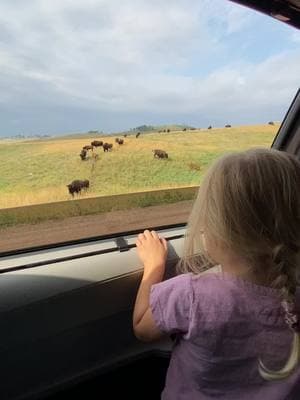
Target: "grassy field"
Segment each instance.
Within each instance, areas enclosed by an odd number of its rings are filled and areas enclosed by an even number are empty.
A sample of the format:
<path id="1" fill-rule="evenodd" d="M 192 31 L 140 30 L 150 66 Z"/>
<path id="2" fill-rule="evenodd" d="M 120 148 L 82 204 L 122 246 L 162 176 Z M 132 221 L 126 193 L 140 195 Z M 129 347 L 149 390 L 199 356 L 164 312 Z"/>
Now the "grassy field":
<path id="1" fill-rule="evenodd" d="M 221 129 L 184 131 L 165 133 L 142 133 L 137 140 L 134 135 L 124 138 L 124 145 L 120 146 L 115 143 L 115 136 L 102 138 L 108 142 L 113 143 L 113 151 L 104 153 L 101 147 L 95 152 L 100 155 L 96 162 L 92 157 L 83 162 L 79 156 L 82 146 L 90 143 L 94 139 L 101 140 L 100 136 L 81 138 L 59 138 L 36 140 L 0 140 L 0 208 L 6 208 L 34 204 L 55 202 L 71 199 L 66 186 L 70 182 L 75 179 L 89 179 L 91 186 L 87 193 L 83 194 L 82 198 L 135 192 L 154 189 L 171 188 L 200 184 L 202 176 L 210 163 L 220 155 L 230 151 L 237 151 L 253 147 L 270 147 L 279 126 L 262 125 L 258 126 L 244 126 Z M 157 159 L 153 157 L 152 149 L 161 149 L 167 151 L 170 159 Z"/>

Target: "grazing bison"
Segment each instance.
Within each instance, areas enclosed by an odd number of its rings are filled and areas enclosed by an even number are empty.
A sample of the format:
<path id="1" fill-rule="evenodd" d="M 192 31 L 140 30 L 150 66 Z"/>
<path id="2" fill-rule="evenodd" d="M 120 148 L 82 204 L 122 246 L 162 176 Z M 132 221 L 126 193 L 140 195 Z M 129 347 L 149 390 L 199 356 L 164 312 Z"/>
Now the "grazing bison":
<path id="1" fill-rule="evenodd" d="M 86 160 L 87 158 L 87 150 L 83 149 L 82 149 L 80 153 L 80 156 L 82 160 Z"/>
<path id="2" fill-rule="evenodd" d="M 127 136 L 127 134 L 122 135 L 124 136 L 125 139 Z"/>
<path id="3" fill-rule="evenodd" d="M 95 147 L 99 147 L 103 145 L 103 142 L 101 141 L 95 140 L 91 142 L 91 146 Z"/>
<path id="4" fill-rule="evenodd" d="M 82 189 L 87 190 L 89 187 L 89 180 L 75 180 L 68 184 L 67 186 L 70 194 L 74 197 L 74 193 L 80 194 Z"/>
<path id="5" fill-rule="evenodd" d="M 140 136 L 140 132 L 139 132 L 136 134 L 136 138 L 138 138 Z"/>
<path id="6" fill-rule="evenodd" d="M 116 139 L 116 142 L 120 145 L 124 144 L 124 140 L 122 139 L 118 139 L 118 142 Z"/>
<path id="7" fill-rule="evenodd" d="M 212 128 L 211 124 L 207 129 L 212 129 Z"/>
<path id="8" fill-rule="evenodd" d="M 188 128 L 183 128 L 183 131 L 186 131 L 187 129 Z"/>
<path id="9" fill-rule="evenodd" d="M 118 137 L 117 139 L 116 137 L 115 142 L 118 143 L 120 139 Z"/>
<path id="10" fill-rule="evenodd" d="M 154 153 L 154 158 L 168 158 L 168 154 L 163 150 L 158 149 L 155 149 L 151 151 Z"/>
<path id="11" fill-rule="evenodd" d="M 85 145 L 85 147 L 84 145 L 82 149 L 85 150 L 89 151 L 87 150 L 93 150 L 93 146 L 91 145 Z"/>
<path id="12" fill-rule="evenodd" d="M 269 121 L 268 124 L 270 125 L 274 125 L 274 122 L 273 121 Z"/>
<path id="13" fill-rule="evenodd" d="M 226 128 L 231 128 L 231 125 L 230 124 L 226 124 L 225 127 Z"/>
<path id="14" fill-rule="evenodd" d="M 106 150 L 107 152 L 112 149 L 113 145 L 114 144 L 108 143 L 104 143 L 103 146 L 104 153 Z"/>

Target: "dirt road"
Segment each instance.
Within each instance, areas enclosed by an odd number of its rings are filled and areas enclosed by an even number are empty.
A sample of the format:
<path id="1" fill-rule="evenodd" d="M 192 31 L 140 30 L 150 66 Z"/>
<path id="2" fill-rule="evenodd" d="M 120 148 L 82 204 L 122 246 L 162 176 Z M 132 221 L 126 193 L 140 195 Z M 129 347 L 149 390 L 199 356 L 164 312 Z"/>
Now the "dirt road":
<path id="1" fill-rule="evenodd" d="M 57 221 L 50 221 L 32 225 L 21 225 L 0 230 L 0 252 L 3 252 L 56 243 L 96 236 L 120 233 L 125 231 L 142 230 L 147 228 L 186 222 L 192 206 L 193 201 L 183 201 L 179 203 L 126 210 L 117 211 L 96 215 L 73 217 Z"/>

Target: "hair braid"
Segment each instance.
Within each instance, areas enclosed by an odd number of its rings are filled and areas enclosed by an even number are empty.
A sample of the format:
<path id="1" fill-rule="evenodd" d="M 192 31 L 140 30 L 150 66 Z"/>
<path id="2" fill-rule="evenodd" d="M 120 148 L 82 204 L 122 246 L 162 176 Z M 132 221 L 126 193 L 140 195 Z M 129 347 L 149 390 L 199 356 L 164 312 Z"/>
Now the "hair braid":
<path id="1" fill-rule="evenodd" d="M 274 288 L 279 289 L 281 299 L 281 303 L 284 313 L 284 319 L 287 325 L 294 333 L 293 342 L 290 356 L 285 366 L 280 371 L 273 371 L 266 368 L 263 363 L 259 359 L 259 370 L 262 377 L 268 380 L 278 380 L 289 376 L 298 364 L 300 357 L 300 315 L 298 315 L 295 306 L 295 297 L 298 279 L 297 274 L 297 257 L 299 249 L 296 245 L 289 246 L 282 244 L 274 247 L 272 254 L 272 260 L 271 271 L 272 269 L 271 286 Z"/>
<path id="2" fill-rule="evenodd" d="M 290 247 L 284 244 L 281 244 L 274 247 L 271 258 L 272 264 L 271 286 L 274 288 L 279 289 L 280 293 L 281 299 L 290 302 L 294 302 L 297 284 L 297 261 L 296 259 L 297 255 L 297 251 L 293 251 L 297 248 L 296 246 Z"/>

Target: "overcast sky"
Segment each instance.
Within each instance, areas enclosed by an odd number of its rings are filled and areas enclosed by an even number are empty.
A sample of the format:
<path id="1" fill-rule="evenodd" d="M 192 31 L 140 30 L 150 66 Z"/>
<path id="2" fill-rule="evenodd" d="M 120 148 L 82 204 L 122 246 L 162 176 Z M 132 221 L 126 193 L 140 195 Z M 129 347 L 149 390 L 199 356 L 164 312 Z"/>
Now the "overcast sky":
<path id="1" fill-rule="evenodd" d="M 268 17 L 225 0 L 7 0 L 0 1 L 0 136 L 42 134 L 55 134 L 93 130 L 102 130 L 108 132 L 123 130 L 143 124 L 187 123 L 198 127 L 221 126 L 227 124 L 253 124 L 282 119 L 299 86 L 300 46 L 300 31 Z"/>

